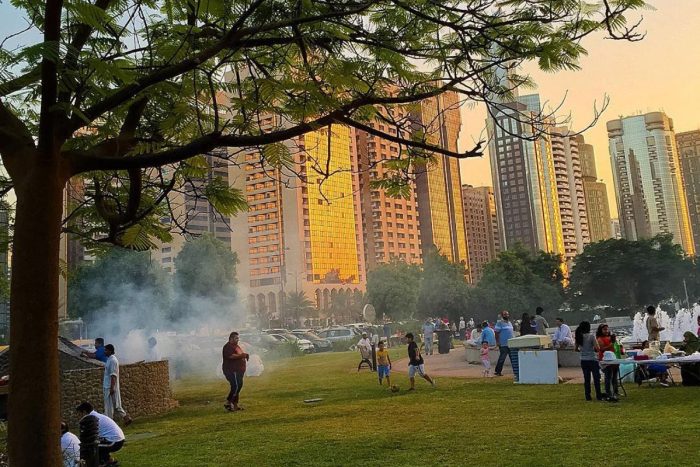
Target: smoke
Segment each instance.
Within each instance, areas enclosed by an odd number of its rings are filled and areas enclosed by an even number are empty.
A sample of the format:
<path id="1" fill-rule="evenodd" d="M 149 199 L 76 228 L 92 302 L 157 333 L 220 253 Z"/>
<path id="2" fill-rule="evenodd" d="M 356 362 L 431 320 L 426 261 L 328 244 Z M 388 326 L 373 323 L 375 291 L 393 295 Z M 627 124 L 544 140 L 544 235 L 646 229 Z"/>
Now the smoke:
<path id="1" fill-rule="evenodd" d="M 221 350 L 231 331 L 247 327 L 248 317 L 244 306 L 231 294 L 210 296 L 194 296 L 177 289 L 172 279 L 167 276 L 162 280 L 144 285 L 143 277 L 133 274 L 133 268 L 113 266 L 109 268 L 108 280 L 93 280 L 83 284 L 80 296 L 94 306 L 86 317 L 89 338 L 101 337 L 115 346 L 117 356 L 121 363 L 129 363 L 162 359 L 170 360 L 171 378 L 197 377 L 214 378 L 221 374 Z M 257 358 L 252 360 L 251 373 L 261 372 L 262 364 L 256 365 Z M 148 343 L 151 337 L 155 338 L 155 346 Z M 257 352 L 253 348 L 245 350 L 251 353 Z"/>

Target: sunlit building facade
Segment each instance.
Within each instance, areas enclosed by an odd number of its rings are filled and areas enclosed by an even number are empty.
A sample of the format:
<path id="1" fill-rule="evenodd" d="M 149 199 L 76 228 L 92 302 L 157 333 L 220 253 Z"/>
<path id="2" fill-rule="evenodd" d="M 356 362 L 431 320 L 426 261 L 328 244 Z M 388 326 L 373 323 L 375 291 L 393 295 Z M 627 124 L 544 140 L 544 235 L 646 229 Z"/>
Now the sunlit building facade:
<path id="1" fill-rule="evenodd" d="M 494 195 L 492 187 L 475 187 L 464 184 L 462 188 L 463 207 L 469 254 L 469 266 L 472 281 L 476 283 L 481 279 L 485 265 L 496 258 L 501 249 L 500 238 L 498 231 L 498 221 Z"/>
<path id="2" fill-rule="evenodd" d="M 695 250 L 688 207 L 672 120 L 664 112 L 654 112 L 641 115 L 621 118 L 607 122 L 607 127 L 622 235 L 630 241 L 662 233 L 673 233 L 674 240 L 682 246 L 687 254 L 693 255 Z"/>
<path id="3" fill-rule="evenodd" d="M 583 183 L 578 140 L 566 127 L 555 127 L 551 133 L 552 154 L 556 183 L 556 189 L 561 225 L 564 248 L 563 255 L 566 262 L 571 262 L 578 254 L 582 252 L 584 247 L 591 242 L 588 216 Z"/>
<path id="4" fill-rule="evenodd" d="M 693 236 L 693 241 L 696 254 L 700 249 L 700 130 L 677 133 L 676 138 L 682 172 Z"/>
<path id="5" fill-rule="evenodd" d="M 540 118 L 540 104 L 538 95 L 518 96 L 516 101 L 492 106 L 487 124 L 492 176 L 502 248 L 507 249 L 519 243 L 533 251 L 541 250 L 561 254 L 565 253 L 558 199 L 556 172 L 553 159 L 550 124 Z"/>
<path id="6" fill-rule="evenodd" d="M 433 160 L 422 173 L 417 174 L 416 179 L 417 202 L 419 213 L 422 251 L 426 251 L 431 248 L 436 248 L 451 261 L 468 267 L 469 257 L 464 226 L 459 160 L 435 153 Z M 420 111 L 412 115 L 415 129 L 425 133 L 429 142 L 452 151 L 458 151 L 457 142 L 461 126 L 461 120 L 458 95 L 450 92 L 421 102 Z"/>
<path id="7" fill-rule="evenodd" d="M 409 196 L 405 198 L 389 196 L 384 189 L 372 186 L 372 181 L 392 176 L 392 171 L 383 162 L 399 157 L 401 147 L 398 143 L 387 140 L 360 130 L 355 130 L 358 157 L 359 179 L 365 257 L 367 270 L 395 259 L 415 264 L 422 262 L 419 212 L 416 192 L 414 184 L 409 185 Z M 397 135 L 397 129 L 386 122 L 376 119 L 368 124 L 378 130 L 393 135 Z M 395 118 L 403 118 L 403 115 L 396 115 Z M 402 138 L 410 135 L 401 134 Z"/>
<path id="8" fill-rule="evenodd" d="M 592 145 L 585 143 L 585 138 L 581 135 L 576 136 L 578 145 L 586 207 L 588 218 L 588 224 L 591 242 L 596 242 L 608 239 L 612 237 L 610 212 L 606 184 L 598 180 L 595 159 L 594 149 Z"/>
<path id="9" fill-rule="evenodd" d="M 272 319 L 290 319 L 281 313 L 288 293 L 303 291 L 314 304 L 321 318 L 342 318 L 334 315 L 334 304 L 356 301 L 365 288 L 363 238 L 354 129 L 335 124 L 284 143 L 293 157 L 293 171 L 272 167 L 262 162 L 261 153 L 253 150 L 246 152 L 232 174 L 233 184 L 246 194 L 250 210 L 233 218 L 233 249 L 239 254 L 238 278 L 246 294 L 249 312 Z M 262 127 L 278 126 L 271 116 Z"/>

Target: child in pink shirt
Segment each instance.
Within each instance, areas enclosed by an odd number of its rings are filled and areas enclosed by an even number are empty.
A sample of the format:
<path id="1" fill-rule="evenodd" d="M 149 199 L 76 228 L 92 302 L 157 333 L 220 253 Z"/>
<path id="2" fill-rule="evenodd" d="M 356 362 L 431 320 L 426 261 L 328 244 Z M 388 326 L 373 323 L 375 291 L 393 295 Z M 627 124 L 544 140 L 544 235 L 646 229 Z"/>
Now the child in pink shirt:
<path id="1" fill-rule="evenodd" d="M 487 342 L 483 342 L 480 351 L 480 355 L 483 367 L 484 367 L 483 376 L 486 377 L 490 377 L 490 369 L 491 367 L 489 355 L 489 346 Z"/>

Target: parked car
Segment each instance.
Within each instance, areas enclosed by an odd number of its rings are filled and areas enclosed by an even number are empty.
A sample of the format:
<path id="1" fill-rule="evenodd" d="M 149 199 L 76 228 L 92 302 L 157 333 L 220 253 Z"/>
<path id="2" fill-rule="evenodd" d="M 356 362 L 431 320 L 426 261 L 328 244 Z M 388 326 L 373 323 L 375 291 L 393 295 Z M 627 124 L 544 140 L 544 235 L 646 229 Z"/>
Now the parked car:
<path id="1" fill-rule="evenodd" d="M 318 336 L 331 342 L 349 340 L 354 340 L 357 336 L 354 330 L 350 328 L 340 327 L 336 327 L 323 330 L 318 332 Z"/>
<path id="2" fill-rule="evenodd" d="M 248 333 L 239 335 L 241 341 L 255 346 L 262 349 L 269 350 L 273 348 L 282 344 L 283 342 L 275 338 L 268 334 L 257 333 L 247 334 Z"/>
<path id="3" fill-rule="evenodd" d="M 313 344 L 310 340 L 300 338 L 291 333 L 287 333 L 283 334 L 270 334 L 270 336 L 279 340 L 288 342 L 295 343 L 300 350 L 305 353 L 312 353 L 316 350 Z"/>
<path id="4" fill-rule="evenodd" d="M 303 340 L 304 339 L 311 341 L 314 346 L 316 352 L 328 351 L 332 350 L 332 345 L 330 341 L 319 336 L 310 329 L 297 329 L 290 332 Z"/>

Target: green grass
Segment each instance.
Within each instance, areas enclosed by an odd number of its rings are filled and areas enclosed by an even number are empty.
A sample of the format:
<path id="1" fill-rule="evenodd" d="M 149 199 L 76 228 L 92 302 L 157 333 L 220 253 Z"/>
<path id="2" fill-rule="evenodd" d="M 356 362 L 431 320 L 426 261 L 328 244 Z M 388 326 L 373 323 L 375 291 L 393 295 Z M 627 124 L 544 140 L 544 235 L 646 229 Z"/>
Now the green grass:
<path id="1" fill-rule="evenodd" d="M 126 431 L 128 445 L 117 454 L 122 466 L 244 466 L 373 465 L 391 466 L 414 465 L 454 466 L 473 465 L 655 465 L 700 465 L 698 438 L 700 431 L 700 388 L 640 388 L 628 384 L 628 397 L 617 404 L 584 402 L 582 385 L 534 386 L 514 385 L 511 381 L 440 378 L 436 390 L 423 381 L 417 381 L 417 391 L 409 394 L 406 374 L 393 373 L 401 392 L 394 394 L 378 386 L 375 373 L 356 372 L 357 353 L 323 353 L 269 364 L 263 377 L 246 378 L 241 400 L 245 412 L 226 413 L 222 406 L 229 385 L 224 381 L 187 381 L 174 386 L 181 407 L 163 416 L 140 419 Z M 392 360 L 403 356 L 404 349 L 392 349 Z M 304 404 L 303 399 L 323 398 L 319 404 Z"/>

